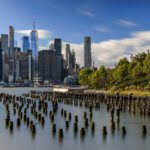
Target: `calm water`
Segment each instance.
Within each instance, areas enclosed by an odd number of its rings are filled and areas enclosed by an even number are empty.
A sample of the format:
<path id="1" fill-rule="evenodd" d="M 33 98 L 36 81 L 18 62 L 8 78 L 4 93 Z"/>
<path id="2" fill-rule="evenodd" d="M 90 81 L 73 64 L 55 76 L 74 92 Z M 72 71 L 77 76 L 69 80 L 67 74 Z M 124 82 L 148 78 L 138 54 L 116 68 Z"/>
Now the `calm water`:
<path id="1" fill-rule="evenodd" d="M 31 134 L 29 129 L 22 123 L 22 124 L 19 130 L 14 123 L 14 130 L 12 135 L 9 130 L 5 128 L 5 112 L 2 103 L 0 103 L 0 150 L 61 150 L 99 150 L 97 149 L 104 150 L 150 150 L 150 119 L 146 117 L 142 117 L 142 118 L 138 115 L 129 114 L 128 112 L 124 113 L 121 113 L 120 120 L 120 127 L 119 125 L 113 134 L 111 131 L 110 126 L 109 113 L 107 113 L 105 105 L 101 105 L 100 110 L 93 110 L 93 121 L 95 121 L 96 128 L 94 136 L 91 132 L 90 127 L 86 129 L 86 134 L 84 139 L 80 139 L 80 132 L 75 137 L 73 130 L 73 123 L 74 121 L 73 116 L 70 126 L 68 130 L 65 129 L 65 119 L 61 116 L 60 111 L 62 107 L 73 115 L 79 115 L 79 130 L 83 125 L 83 112 L 87 112 L 89 116 L 89 109 L 82 108 L 74 106 L 70 106 L 62 104 L 59 104 L 59 110 L 56 115 L 55 120 L 57 128 L 64 128 L 64 136 L 63 141 L 59 141 L 58 134 L 55 136 L 52 135 L 51 128 L 52 124 L 48 115 L 45 122 L 45 126 L 42 128 L 40 124 L 36 124 L 36 134 L 34 138 Z M 29 92 L 32 88 L 5 89 L 1 88 L 0 92 L 7 92 L 13 94 L 19 94 Z M 141 133 L 141 128 L 143 124 L 146 124 L 148 131 L 146 137 L 143 137 Z M 104 139 L 102 135 L 102 127 L 106 124 L 108 133 L 106 138 Z M 121 126 L 126 125 L 127 133 L 125 137 L 122 137 L 121 132 Z M 38 90 L 53 90 L 46 88 L 46 89 L 36 88 Z M 49 103 L 49 110 L 51 110 L 51 106 Z M 14 116 L 13 120 L 15 121 L 16 119 Z"/>

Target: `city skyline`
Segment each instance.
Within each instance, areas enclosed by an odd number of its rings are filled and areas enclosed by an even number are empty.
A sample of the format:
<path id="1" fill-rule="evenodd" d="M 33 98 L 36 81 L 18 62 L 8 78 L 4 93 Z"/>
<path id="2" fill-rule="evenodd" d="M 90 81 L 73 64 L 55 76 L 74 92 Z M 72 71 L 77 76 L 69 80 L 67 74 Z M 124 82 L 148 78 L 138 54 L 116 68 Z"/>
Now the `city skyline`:
<path id="1" fill-rule="evenodd" d="M 15 36 L 19 46 L 21 45 L 20 42 L 22 36 L 28 34 L 32 28 L 32 23 L 35 18 L 40 39 L 39 43 L 40 49 L 48 48 L 50 44 L 49 43 L 55 38 L 62 38 L 62 44 L 70 43 L 77 55 L 77 61 L 83 67 L 83 40 L 84 36 L 91 36 L 93 41 L 92 46 L 92 56 L 96 66 L 104 65 L 112 67 L 120 58 L 125 56 L 129 57 L 130 54 L 134 54 L 140 52 L 145 51 L 150 48 L 150 32 L 149 23 L 147 18 L 149 18 L 149 10 L 148 6 L 149 2 L 146 0 L 142 1 L 142 2 L 133 0 L 132 2 L 128 1 L 124 1 L 112 0 L 111 2 L 105 1 L 90 1 L 92 0 L 84 1 L 69 1 L 65 3 L 63 1 L 45 0 L 44 2 L 40 0 L 31 0 L 29 4 L 27 1 L 21 2 L 17 0 L 12 1 L 8 0 L 4 1 L 2 0 L 0 8 L 2 10 L 7 7 L 9 11 L 4 15 L 2 14 L 0 15 L 1 27 L 1 33 L 6 33 L 9 25 L 14 26 L 15 30 Z M 65 50 L 63 45 L 63 54 Z M 65 9 L 66 6 L 70 9 Z M 123 13 L 118 13 L 121 11 Z M 143 16 L 145 17 L 138 17 Z"/>

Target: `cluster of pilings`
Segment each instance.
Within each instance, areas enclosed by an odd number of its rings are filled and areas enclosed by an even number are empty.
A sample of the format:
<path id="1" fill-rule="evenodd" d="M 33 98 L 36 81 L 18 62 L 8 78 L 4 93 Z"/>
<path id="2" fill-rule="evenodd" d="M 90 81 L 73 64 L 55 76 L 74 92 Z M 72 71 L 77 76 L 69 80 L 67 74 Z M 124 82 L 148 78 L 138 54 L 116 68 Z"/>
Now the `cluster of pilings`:
<path id="1" fill-rule="evenodd" d="M 70 127 L 71 121 L 73 125 L 73 131 L 76 135 L 79 131 L 81 138 L 85 137 L 87 129 L 91 129 L 93 135 L 95 131 L 96 125 L 93 119 L 93 109 L 100 110 L 101 105 L 104 104 L 106 107 L 106 112 L 110 113 L 110 118 L 108 118 L 110 121 L 110 127 L 113 133 L 115 132 L 117 125 L 120 125 L 120 114 L 125 112 L 132 113 L 135 115 L 139 115 L 142 117 L 150 117 L 150 97 L 138 97 L 131 95 L 133 94 L 128 95 L 124 95 L 118 94 L 114 95 L 110 95 L 103 93 L 94 94 L 96 93 L 89 94 L 87 93 L 67 93 L 47 92 L 31 91 L 31 93 L 20 96 L 5 94 L 4 93 L 0 94 L 0 101 L 3 105 L 5 109 L 6 114 L 5 119 L 6 128 L 13 132 L 15 127 L 20 128 L 23 123 L 27 128 L 29 128 L 32 135 L 36 135 L 37 130 L 36 126 L 39 125 L 43 128 L 47 120 L 46 118 L 48 117 L 52 125 L 52 132 L 54 135 L 57 134 L 59 138 L 63 139 L 64 135 L 64 128 L 58 128 L 57 130 L 57 125 L 55 121 L 56 115 L 59 110 L 60 114 L 65 121 L 65 127 L 67 131 Z M 89 109 L 89 111 L 83 113 L 82 125 L 79 129 L 79 115 L 74 115 L 63 108 L 59 108 L 59 104 L 62 104 L 77 107 L 84 107 Z M 106 126 L 102 126 L 102 135 L 106 137 L 108 132 Z M 147 134 L 147 129 L 146 125 L 142 125 L 141 130 L 142 134 L 145 135 Z M 122 125 L 121 130 L 122 135 L 125 136 L 127 132 L 126 126 Z M 51 110 L 50 108 L 49 104 L 51 106 Z M 96 127 L 99 128 L 101 127 Z"/>

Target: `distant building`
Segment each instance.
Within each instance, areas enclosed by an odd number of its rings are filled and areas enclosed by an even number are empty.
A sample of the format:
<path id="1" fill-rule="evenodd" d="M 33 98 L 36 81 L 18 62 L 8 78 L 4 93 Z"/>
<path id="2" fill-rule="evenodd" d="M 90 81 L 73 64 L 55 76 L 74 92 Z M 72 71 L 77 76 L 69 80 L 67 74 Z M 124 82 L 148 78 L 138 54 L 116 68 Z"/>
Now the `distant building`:
<path id="1" fill-rule="evenodd" d="M 59 84 L 62 80 L 62 53 L 61 55 L 62 51 L 62 46 L 61 39 L 54 39 L 54 48 L 56 52 L 57 58 L 57 81 Z"/>
<path id="2" fill-rule="evenodd" d="M 33 74 L 32 67 L 33 67 L 32 63 L 33 65 L 32 61 L 33 62 L 32 56 L 32 52 L 33 51 L 29 50 L 26 52 L 21 52 L 19 56 L 19 71 L 20 69 L 19 73 L 20 71 L 20 76 L 22 80 L 31 82 L 31 81 Z"/>
<path id="3" fill-rule="evenodd" d="M 9 82 L 14 82 L 14 77 L 15 79 L 14 72 L 15 72 L 14 69 L 14 29 L 11 25 L 9 28 L 8 42 L 9 54 L 9 80 L 8 78 Z"/>
<path id="4" fill-rule="evenodd" d="M 32 30 L 30 36 L 31 34 L 31 46 L 32 54 L 34 61 L 34 74 L 36 72 L 37 74 L 38 70 L 38 33 L 36 29 L 35 28 L 35 22 L 34 24 L 34 29 Z"/>
<path id="5" fill-rule="evenodd" d="M 74 50 L 71 51 L 70 46 L 70 44 L 66 44 L 66 63 L 69 75 L 72 75 L 76 73 L 76 59 Z"/>
<path id="6" fill-rule="evenodd" d="M 2 52 L 7 52 L 8 54 L 8 34 L 1 34 L 1 49 L 4 51 Z"/>
<path id="7" fill-rule="evenodd" d="M 92 62 L 91 49 L 91 37 L 85 37 L 84 40 L 84 68 L 91 68 L 92 66 Z"/>
<path id="8" fill-rule="evenodd" d="M 61 39 L 57 38 L 55 39 L 54 40 L 54 48 L 56 51 L 57 56 L 61 56 L 62 52 L 62 46 Z"/>
<path id="9" fill-rule="evenodd" d="M 39 67 L 38 65 L 39 69 L 39 73 L 42 79 L 42 80 L 44 84 L 44 80 L 45 81 L 53 82 L 53 83 L 57 81 L 57 58 L 56 51 L 50 50 L 41 50 L 43 51 L 39 51 Z"/>
<path id="10" fill-rule="evenodd" d="M 9 28 L 8 44 L 9 50 L 9 57 L 12 58 L 13 58 L 14 46 L 14 29 L 11 25 Z"/>
<path id="11" fill-rule="evenodd" d="M 29 51 L 30 47 L 29 36 L 23 36 L 22 39 L 22 48 L 23 52 L 27 52 L 28 49 Z"/>
<path id="12" fill-rule="evenodd" d="M 71 75 L 73 76 L 67 76 L 64 80 L 64 84 L 67 85 L 79 85 L 78 78 L 76 75 Z"/>
<path id="13" fill-rule="evenodd" d="M 69 65 L 69 54 L 71 50 L 70 49 L 70 44 L 66 44 L 66 62 L 68 67 Z"/>
<path id="14" fill-rule="evenodd" d="M 9 56 L 8 41 L 8 34 L 1 34 L 1 48 L 3 57 L 2 55 L 2 61 L 3 75 L 3 80 L 4 82 L 8 82 L 9 70 Z"/>
<path id="15" fill-rule="evenodd" d="M 3 70 L 2 59 L 3 61 L 2 53 L 1 44 L 1 40 L 0 42 L 0 81 L 4 80 L 3 79 Z"/>

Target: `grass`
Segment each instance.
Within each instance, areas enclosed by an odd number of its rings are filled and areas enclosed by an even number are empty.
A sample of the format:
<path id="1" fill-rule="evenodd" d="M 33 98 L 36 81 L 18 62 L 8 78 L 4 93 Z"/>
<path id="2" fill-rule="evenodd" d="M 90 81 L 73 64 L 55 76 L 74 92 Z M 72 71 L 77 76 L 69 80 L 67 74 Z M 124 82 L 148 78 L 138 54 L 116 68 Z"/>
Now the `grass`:
<path id="1" fill-rule="evenodd" d="M 114 94 L 119 93 L 125 95 L 130 94 L 128 93 L 133 93 L 133 95 L 138 96 L 150 96 L 150 91 L 146 91 L 136 90 L 109 90 L 108 93 L 110 94 Z"/>

